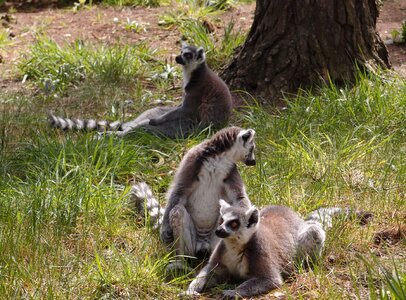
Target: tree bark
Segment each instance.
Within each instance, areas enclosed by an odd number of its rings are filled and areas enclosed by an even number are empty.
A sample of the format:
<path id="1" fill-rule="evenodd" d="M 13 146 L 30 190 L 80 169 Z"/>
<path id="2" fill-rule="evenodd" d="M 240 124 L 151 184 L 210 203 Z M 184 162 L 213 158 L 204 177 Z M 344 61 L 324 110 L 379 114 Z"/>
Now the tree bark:
<path id="1" fill-rule="evenodd" d="M 331 80 L 335 83 L 341 83 L 353 80 L 358 68 L 362 70 L 370 70 L 378 67 L 385 68 L 390 68 L 387 50 L 376 31 L 376 21 L 379 12 L 375 0 L 257 0 L 254 21 L 245 43 L 221 75 L 231 88 L 246 90 L 266 103 L 276 103 L 285 93 L 296 93 L 299 88 L 306 88 L 319 84 L 320 80 L 325 81 Z"/>

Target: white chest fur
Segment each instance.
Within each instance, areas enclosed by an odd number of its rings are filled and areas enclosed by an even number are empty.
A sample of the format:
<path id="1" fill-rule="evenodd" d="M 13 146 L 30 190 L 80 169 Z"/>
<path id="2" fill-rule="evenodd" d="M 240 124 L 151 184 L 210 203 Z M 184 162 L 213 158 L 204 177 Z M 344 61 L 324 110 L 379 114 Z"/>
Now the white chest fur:
<path id="1" fill-rule="evenodd" d="M 227 199 L 224 192 L 227 187 L 225 187 L 224 179 L 228 176 L 230 171 L 234 165 L 234 163 L 225 157 L 217 156 L 219 157 L 209 158 L 203 165 L 198 176 L 199 180 L 195 187 L 193 192 L 188 200 L 189 213 L 193 220 L 196 227 L 199 232 L 210 232 L 216 227 L 219 214 L 219 199 L 223 197 L 225 201 L 230 202 L 230 199 Z"/>
<path id="2" fill-rule="evenodd" d="M 228 243 L 225 251 L 223 256 L 221 260 L 222 264 L 226 266 L 230 273 L 231 274 L 242 279 L 246 279 L 248 275 L 248 264 L 247 259 L 243 253 L 242 248 L 237 245 L 233 245 L 232 243 Z"/>
<path id="3" fill-rule="evenodd" d="M 183 88 L 185 88 L 189 82 L 190 80 L 193 69 L 189 67 L 188 69 L 188 67 L 184 67 L 183 70 Z"/>

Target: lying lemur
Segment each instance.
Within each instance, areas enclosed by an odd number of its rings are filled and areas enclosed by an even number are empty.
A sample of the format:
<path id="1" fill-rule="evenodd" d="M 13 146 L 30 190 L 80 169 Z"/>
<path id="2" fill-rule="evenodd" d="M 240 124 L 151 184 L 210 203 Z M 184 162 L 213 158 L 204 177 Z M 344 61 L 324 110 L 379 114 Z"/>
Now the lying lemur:
<path id="1" fill-rule="evenodd" d="M 210 257 L 208 264 L 203 268 L 189 286 L 187 291 L 180 296 L 192 296 L 199 295 L 204 289 L 219 283 L 241 283 L 233 290 L 224 290 L 223 298 L 249 297 L 264 293 L 281 286 L 284 278 L 294 271 L 296 263 L 307 262 L 313 262 L 320 257 L 326 236 L 323 225 L 329 226 L 333 215 L 338 214 L 348 215 L 350 211 L 338 208 L 323 208 L 315 211 L 305 220 L 289 208 L 282 206 L 267 206 L 260 211 L 255 207 L 243 207 L 233 206 L 220 199 L 220 221 L 215 233 L 221 240 Z M 364 220 L 371 218 L 370 213 L 359 212 L 357 216 Z"/>
<path id="2" fill-rule="evenodd" d="M 118 136 L 123 136 L 134 131 L 139 128 L 159 135 L 163 135 L 171 138 L 186 137 L 195 131 L 206 127 L 212 125 L 216 128 L 220 128 L 226 125 L 231 114 L 232 104 L 232 100 L 230 92 L 224 81 L 207 66 L 204 49 L 182 44 L 181 54 L 175 59 L 178 64 L 182 65 L 184 78 L 183 83 L 183 96 L 182 103 L 176 107 L 169 107 L 165 106 L 153 108 L 146 111 L 133 120 L 128 122 L 122 123 L 118 121 L 113 122 L 90 120 L 73 119 L 58 117 L 50 114 L 48 118 L 50 124 L 54 127 L 66 130 L 95 130 L 104 132 Z"/>
<path id="3" fill-rule="evenodd" d="M 237 168 L 236 163 L 240 161 L 248 165 L 255 165 L 254 151 L 255 147 L 254 138 L 256 132 L 252 129 L 243 129 L 236 127 L 228 127 L 218 132 L 210 139 L 203 142 L 189 150 L 182 160 L 174 178 L 167 196 L 167 205 L 165 210 L 161 209 L 158 202 L 153 196 L 148 186 L 144 183 L 134 185 L 132 191 L 132 200 L 142 213 L 145 207 L 153 223 L 162 222 L 160 230 L 161 239 L 167 244 L 175 242 L 176 254 L 181 255 L 193 256 L 201 258 L 211 252 L 217 244 L 218 239 L 214 233 L 219 217 L 219 198 L 223 198 L 228 203 L 241 207 L 250 207 L 251 205 L 246 193 L 245 188 Z"/>

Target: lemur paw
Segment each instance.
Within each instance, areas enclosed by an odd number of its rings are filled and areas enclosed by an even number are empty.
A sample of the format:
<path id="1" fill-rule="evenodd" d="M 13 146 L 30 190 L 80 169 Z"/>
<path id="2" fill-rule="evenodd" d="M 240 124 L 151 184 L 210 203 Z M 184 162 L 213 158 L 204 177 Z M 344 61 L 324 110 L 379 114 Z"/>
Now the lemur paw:
<path id="1" fill-rule="evenodd" d="M 192 272 L 192 269 L 187 265 L 186 261 L 182 260 L 174 260 L 169 263 L 166 267 L 165 272 L 166 280 L 168 281 L 172 281 L 173 279 L 181 277 Z"/>
<path id="2" fill-rule="evenodd" d="M 200 240 L 197 244 L 197 246 L 196 257 L 201 260 L 205 260 L 209 258 L 210 256 L 210 244 L 207 242 L 200 242 Z"/>
<path id="3" fill-rule="evenodd" d="M 171 229 L 166 229 L 168 230 L 163 230 L 160 232 L 160 236 L 162 241 L 167 244 L 172 243 L 174 240 L 173 233 Z"/>
<path id="4" fill-rule="evenodd" d="M 184 292 L 183 292 L 179 294 L 178 295 L 179 298 L 184 299 L 195 299 L 200 297 L 201 295 L 201 294 L 195 291 L 191 292 L 190 291 L 186 291 Z"/>
<path id="5" fill-rule="evenodd" d="M 159 120 L 157 119 L 150 119 L 149 121 L 149 125 L 154 126 L 156 126 L 160 124 Z"/>
<path id="6" fill-rule="evenodd" d="M 239 299 L 241 298 L 237 292 L 235 291 L 237 290 L 225 290 L 222 295 L 222 299 Z"/>

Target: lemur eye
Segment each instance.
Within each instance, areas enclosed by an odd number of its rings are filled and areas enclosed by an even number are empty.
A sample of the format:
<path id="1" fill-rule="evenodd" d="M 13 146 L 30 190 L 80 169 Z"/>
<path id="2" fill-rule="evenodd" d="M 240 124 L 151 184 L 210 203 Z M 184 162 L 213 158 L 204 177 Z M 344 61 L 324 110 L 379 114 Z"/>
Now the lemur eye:
<path id="1" fill-rule="evenodd" d="M 190 53 L 185 53 L 184 56 L 186 59 L 191 59 L 192 58 L 192 54 Z"/>
<path id="2" fill-rule="evenodd" d="M 224 221 L 223 218 L 220 218 L 219 223 L 220 226 Z"/>
<path id="3" fill-rule="evenodd" d="M 236 221 L 232 221 L 230 224 L 231 229 L 235 230 L 236 229 L 239 227 L 239 223 Z"/>

